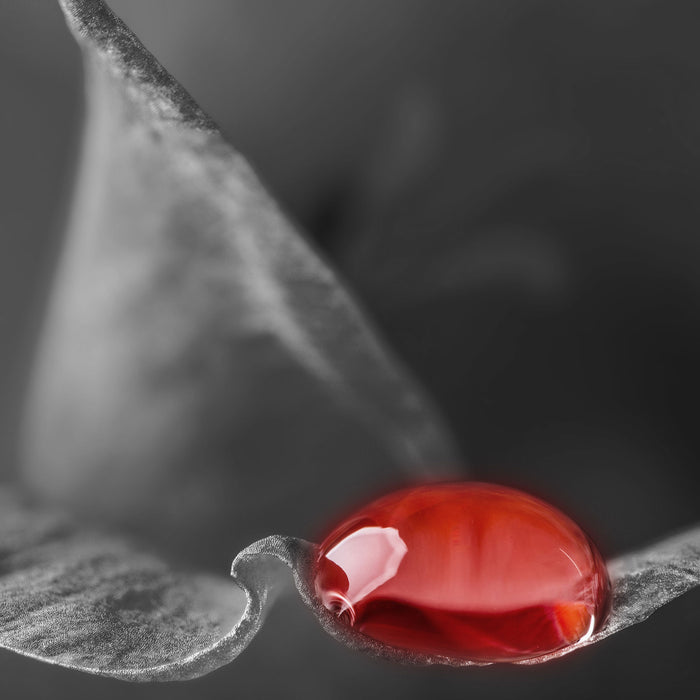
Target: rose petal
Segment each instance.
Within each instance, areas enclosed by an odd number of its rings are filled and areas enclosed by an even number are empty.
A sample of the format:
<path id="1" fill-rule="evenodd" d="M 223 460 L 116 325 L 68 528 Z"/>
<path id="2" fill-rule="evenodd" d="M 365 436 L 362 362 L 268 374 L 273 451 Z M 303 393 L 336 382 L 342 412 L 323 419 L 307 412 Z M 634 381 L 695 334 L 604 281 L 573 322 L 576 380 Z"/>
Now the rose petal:
<path id="1" fill-rule="evenodd" d="M 200 676 L 231 660 L 246 647 L 262 620 L 247 609 L 245 594 L 227 578 L 177 571 L 156 556 L 124 539 L 81 527 L 58 512 L 31 507 L 12 491 L 0 488 L 0 646 L 54 664 L 78 670 L 130 680 L 177 680 Z"/>
<path id="2" fill-rule="evenodd" d="M 269 531 L 306 531 L 321 525 L 347 500 L 410 475 L 448 474 L 456 460 L 451 441 L 426 396 L 385 348 L 332 272 L 282 214 L 241 157 L 223 139 L 214 124 L 101 0 L 66 0 L 61 4 L 85 55 L 88 78 L 88 118 L 84 155 L 68 242 L 52 301 L 28 413 L 24 477 L 35 493 L 96 519 L 146 534 L 166 548 L 176 543 L 177 553 L 213 566 L 238 547 Z"/>

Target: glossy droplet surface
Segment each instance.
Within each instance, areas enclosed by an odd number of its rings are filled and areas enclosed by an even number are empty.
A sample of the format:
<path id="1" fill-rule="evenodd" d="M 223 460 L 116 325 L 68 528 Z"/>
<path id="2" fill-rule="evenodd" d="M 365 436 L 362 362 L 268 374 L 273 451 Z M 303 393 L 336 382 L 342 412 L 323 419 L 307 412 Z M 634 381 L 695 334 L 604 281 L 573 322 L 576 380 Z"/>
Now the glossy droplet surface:
<path id="1" fill-rule="evenodd" d="M 495 485 L 469 482 L 427 485 L 399 491 L 371 503 L 336 528 L 321 545 L 315 572 L 315 591 L 325 606 L 344 622 L 364 634 L 389 645 L 416 652 L 484 662 L 518 660 L 535 657 L 576 643 L 598 628 L 607 614 L 610 584 L 604 561 L 591 541 L 575 523 L 553 506 L 520 491 Z"/>

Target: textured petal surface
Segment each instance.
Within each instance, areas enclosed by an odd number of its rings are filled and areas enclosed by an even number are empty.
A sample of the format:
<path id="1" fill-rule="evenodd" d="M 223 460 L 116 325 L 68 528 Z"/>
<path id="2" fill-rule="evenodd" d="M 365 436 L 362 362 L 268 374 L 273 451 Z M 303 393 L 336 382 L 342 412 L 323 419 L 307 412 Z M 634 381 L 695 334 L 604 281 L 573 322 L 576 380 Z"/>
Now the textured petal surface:
<path id="1" fill-rule="evenodd" d="M 35 493 L 85 514 L 141 533 L 215 567 L 231 550 L 271 531 L 305 532 L 323 522 L 353 495 L 409 475 L 448 472 L 456 460 L 449 440 L 427 398 L 383 346 L 335 276 L 268 196 L 243 159 L 225 142 L 212 122 L 101 0 L 67 0 L 61 4 L 86 57 L 88 117 L 82 164 L 67 244 L 54 292 L 28 414 L 24 474 Z"/>
<path id="2" fill-rule="evenodd" d="M 1 490 L 0 503 L 0 646 L 58 665 L 127 680 L 181 680 L 199 676 L 231 661 L 245 648 L 260 628 L 268 605 L 281 588 L 280 564 L 290 567 L 298 592 L 326 631 L 351 648 L 400 663 L 463 666 L 485 665 L 462 659 L 408 652 L 376 641 L 339 622 L 317 598 L 312 583 L 317 546 L 292 537 L 272 536 L 250 545 L 237 556 L 231 569 L 234 581 L 208 575 L 178 572 L 159 558 L 125 540 L 102 533 L 82 529 L 63 516 L 27 505 L 11 490 Z M 700 584 L 700 529 L 696 528 L 609 563 L 614 594 L 610 616 L 604 627 L 592 637 L 548 655 L 517 663 L 532 664 L 553 660 L 642 621 L 665 604 Z"/>
<path id="3" fill-rule="evenodd" d="M 126 540 L 80 527 L 61 514 L 28 505 L 14 492 L 3 488 L 0 497 L 0 646 L 65 667 L 131 680 L 169 680 L 191 678 L 213 670 L 238 654 L 259 628 L 259 618 L 244 612 L 247 598 L 227 577 L 179 572 L 160 559 Z"/>

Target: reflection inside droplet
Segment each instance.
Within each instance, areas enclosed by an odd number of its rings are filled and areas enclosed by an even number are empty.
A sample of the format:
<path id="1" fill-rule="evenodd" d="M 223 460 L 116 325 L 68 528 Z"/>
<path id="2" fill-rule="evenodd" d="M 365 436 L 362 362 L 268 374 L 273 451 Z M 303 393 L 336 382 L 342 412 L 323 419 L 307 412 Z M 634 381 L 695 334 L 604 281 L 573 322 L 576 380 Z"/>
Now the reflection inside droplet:
<path id="1" fill-rule="evenodd" d="M 331 583 L 330 587 L 318 591 L 325 606 L 340 616 L 344 613 L 348 613 L 352 624 L 355 619 L 354 605 L 395 575 L 408 549 L 395 527 L 369 527 L 361 528 L 340 541 L 326 553 L 325 558 L 340 568 L 336 575 L 347 581 L 347 587 Z"/>

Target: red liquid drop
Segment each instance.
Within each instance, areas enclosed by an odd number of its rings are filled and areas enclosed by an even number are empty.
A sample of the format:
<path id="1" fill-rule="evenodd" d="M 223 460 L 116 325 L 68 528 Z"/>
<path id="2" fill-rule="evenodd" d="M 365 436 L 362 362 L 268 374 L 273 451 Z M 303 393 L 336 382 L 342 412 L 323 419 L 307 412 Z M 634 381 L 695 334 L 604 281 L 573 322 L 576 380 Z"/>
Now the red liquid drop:
<path id="1" fill-rule="evenodd" d="M 610 584 L 604 561 L 590 540 L 574 522 L 549 504 L 517 490 L 483 483 L 454 483 L 422 486 L 400 491 L 375 501 L 341 524 L 321 545 L 315 576 L 315 591 L 325 606 L 343 621 L 371 638 L 411 651 L 477 661 L 511 661 L 535 657 L 574 644 L 600 627 L 607 614 Z"/>

